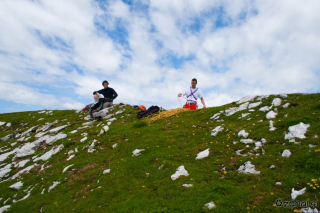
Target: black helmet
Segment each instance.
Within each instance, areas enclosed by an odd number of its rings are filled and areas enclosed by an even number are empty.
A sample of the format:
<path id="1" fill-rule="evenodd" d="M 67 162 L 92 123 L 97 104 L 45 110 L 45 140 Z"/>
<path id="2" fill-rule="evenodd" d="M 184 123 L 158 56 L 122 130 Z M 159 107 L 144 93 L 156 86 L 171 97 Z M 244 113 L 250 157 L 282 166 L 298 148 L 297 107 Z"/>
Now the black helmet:
<path id="1" fill-rule="evenodd" d="M 105 83 L 109 84 L 107 80 L 104 80 L 102 83 L 102 85 Z"/>

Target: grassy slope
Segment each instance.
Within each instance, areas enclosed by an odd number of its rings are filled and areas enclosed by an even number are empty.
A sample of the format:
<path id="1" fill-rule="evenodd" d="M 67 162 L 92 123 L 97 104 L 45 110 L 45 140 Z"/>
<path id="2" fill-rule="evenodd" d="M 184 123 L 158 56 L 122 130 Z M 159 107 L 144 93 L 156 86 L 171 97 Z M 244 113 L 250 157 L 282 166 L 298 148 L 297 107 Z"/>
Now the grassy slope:
<path id="1" fill-rule="evenodd" d="M 19 129 L 14 133 L 21 132 L 35 125 L 39 125 L 59 119 L 57 126 L 72 123 L 62 132 L 69 135 L 66 139 L 58 140 L 54 145 L 64 144 L 65 148 L 45 162 L 40 161 L 36 163 L 53 166 L 39 173 L 39 168 L 31 170 L 29 174 L 24 174 L 21 179 L 24 184 L 23 189 L 17 192 L 8 188 L 15 180 L 0 183 L 1 208 L 3 200 L 11 198 L 5 205 L 11 205 L 9 212 L 38 212 L 42 208 L 42 212 L 195 212 L 293 212 L 294 208 L 278 208 L 273 206 L 275 199 L 290 200 L 291 188 L 300 189 L 307 186 L 307 192 L 296 200 L 317 200 L 320 191 L 319 187 L 314 189 L 308 185 L 315 177 L 320 184 L 320 148 L 319 138 L 312 138 L 319 133 L 320 94 L 291 94 L 282 104 L 289 102 L 298 102 L 298 107 L 278 108 L 279 113 L 273 123 L 277 129 L 273 132 L 269 131 L 269 122 L 265 117 L 266 113 L 257 111 L 260 107 L 270 105 L 275 96 L 270 96 L 250 115 L 243 119 L 237 118 L 248 110 L 238 112 L 229 117 L 222 115 L 223 122 L 214 122 L 209 119 L 215 113 L 237 105 L 233 103 L 223 106 L 184 112 L 170 118 L 154 122 L 145 126 L 135 124 L 137 111 L 129 106 L 124 106 L 125 111 L 110 125 L 110 131 L 98 137 L 101 127 L 95 127 L 102 122 L 105 126 L 107 121 L 96 122 L 91 128 L 84 128 L 73 134 L 68 133 L 85 123 L 83 117 L 86 113 L 76 114 L 72 111 L 53 111 L 53 115 L 40 114 L 36 112 L 1 114 L 0 121 L 12 122 L 11 128 L 0 126 L 0 138 Z M 237 134 L 241 129 L 245 129 L 251 139 L 258 140 L 265 138 L 268 144 L 263 147 L 266 155 L 236 156 L 235 151 L 244 148 L 246 152 L 255 148 L 253 143 L 247 149 L 243 143 L 233 144 L 233 141 L 239 141 Z M 306 134 L 307 139 L 295 139 L 302 144 L 297 145 L 284 140 L 284 131 L 288 131 L 288 127 L 301 122 L 307 123 L 311 125 Z M 257 175 L 239 174 L 237 169 L 249 159 L 261 173 Z M 172 181 L 170 177 L 180 165 L 184 165 L 189 174 Z M 37 183 L 30 197 L 23 201 L 12 204 L 12 198 L 16 193 L 16 201 L 27 194 L 23 190 Z M 195 160 L 197 153 L 210 147 L 210 155 L 205 159 Z M 83 147 L 92 143 L 93 139 L 97 140 L 95 153 L 88 153 Z M 221 124 L 226 128 L 215 137 L 210 135 L 212 129 Z M 79 151 L 73 159 L 68 161 L 66 152 L 77 147 Z M 211 201 L 215 202 L 216 208 L 212 210 L 203 209 L 204 204 Z M 290 158 L 280 157 L 283 149 L 288 149 L 293 153 Z M 0 142 L 0 148 L 6 146 L 11 148 L 10 144 L 17 141 L 13 138 L 5 142 Z M 131 152 L 136 149 L 146 149 L 139 156 L 133 157 Z M 59 180 L 61 184 L 48 193 L 48 187 Z M 83 132 L 88 133 L 88 139 L 83 143 L 79 143 Z M 33 156 L 51 150 L 49 148 L 37 151 Z M 74 164 L 67 172 L 62 173 L 63 167 Z M 181 187 L 185 183 L 192 183 L 193 187 L 189 188 Z M 111 168 L 110 174 L 102 174 L 103 170 Z M 22 169 L 11 170 L 10 177 Z M 317 148 L 309 148 L 309 144 L 316 144 Z M 10 164 L 12 157 L 8 157 L 5 162 Z M 21 127 L 20 123 L 28 123 L 27 127 Z M 34 132 L 29 142 L 35 141 Z M 114 143 L 118 143 L 117 148 L 111 149 Z M 25 142 L 19 142 L 14 147 L 20 146 Z M 275 165 L 275 169 L 269 169 L 270 165 Z M 224 165 L 228 173 L 223 174 Z M 275 185 L 277 181 L 282 182 L 280 186 Z M 25 167 L 34 163 L 28 162 Z M 31 159 L 30 155 L 23 159 Z M 37 122 L 40 117 L 45 119 Z M 45 194 L 40 193 L 45 188 Z M 288 118 L 283 117 L 288 113 Z M 256 152 L 261 154 L 261 149 Z M 162 168 L 158 169 L 163 164 Z"/>

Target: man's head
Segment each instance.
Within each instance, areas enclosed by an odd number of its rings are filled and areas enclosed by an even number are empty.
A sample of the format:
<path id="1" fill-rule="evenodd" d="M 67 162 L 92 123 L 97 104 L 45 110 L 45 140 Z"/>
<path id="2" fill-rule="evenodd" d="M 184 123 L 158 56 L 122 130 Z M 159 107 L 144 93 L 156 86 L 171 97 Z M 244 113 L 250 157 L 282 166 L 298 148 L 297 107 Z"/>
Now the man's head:
<path id="1" fill-rule="evenodd" d="M 192 88 L 196 88 L 197 83 L 197 79 L 195 78 L 193 78 L 191 82 L 191 84 Z"/>
<path id="2" fill-rule="evenodd" d="M 109 81 L 105 80 L 102 82 L 102 84 L 104 88 L 108 88 L 109 83 L 107 82 Z"/>

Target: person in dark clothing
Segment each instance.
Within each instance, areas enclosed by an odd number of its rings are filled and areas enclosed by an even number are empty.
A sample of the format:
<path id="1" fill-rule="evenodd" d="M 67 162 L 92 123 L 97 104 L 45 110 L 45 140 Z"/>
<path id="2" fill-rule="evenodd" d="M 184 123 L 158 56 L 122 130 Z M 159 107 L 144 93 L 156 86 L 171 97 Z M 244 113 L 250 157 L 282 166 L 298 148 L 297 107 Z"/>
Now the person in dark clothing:
<path id="1" fill-rule="evenodd" d="M 104 89 L 102 89 L 98 91 L 93 92 L 94 95 L 97 94 L 103 95 L 103 98 L 99 98 L 99 101 L 94 104 L 90 109 L 90 119 L 94 120 L 92 113 L 96 111 L 98 111 L 102 109 L 113 105 L 113 100 L 117 98 L 118 94 L 116 92 L 113 88 L 108 87 L 109 85 L 108 80 L 107 82 L 106 80 L 102 82 Z"/>

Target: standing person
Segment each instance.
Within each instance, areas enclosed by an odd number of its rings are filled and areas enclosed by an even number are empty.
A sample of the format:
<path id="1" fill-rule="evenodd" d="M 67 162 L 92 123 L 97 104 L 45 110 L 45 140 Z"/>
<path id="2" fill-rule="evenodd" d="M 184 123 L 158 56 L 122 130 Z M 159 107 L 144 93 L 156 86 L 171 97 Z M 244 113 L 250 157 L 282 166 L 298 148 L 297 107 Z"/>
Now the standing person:
<path id="1" fill-rule="evenodd" d="M 197 106 L 197 100 L 199 97 L 203 105 L 203 108 L 206 108 L 205 101 L 204 103 L 203 95 L 200 89 L 198 88 L 196 88 L 197 83 L 197 79 L 193 78 L 191 82 L 191 86 L 190 88 L 186 88 L 183 92 L 178 94 L 178 97 L 180 97 L 183 95 L 187 96 L 187 101 L 185 105 L 184 104 L 184 108 L 189 108 L 192 110 L 196 110 Z"/>
<path id="2" fill-rule="evenodd" d="M 94 110 L 95 111 L 98 111 L 102 109 L 113 105 L 113 100 L 117 98 L 118 94 L 116 92 L 113 88 L 108 87 L 109 85 L 108 81 L 104 80 L 102 83 L 104 89 L 102 89 L 98 91 L 93 92 L 94 95 L 99 94 L 99 101 L 94 104 L 90 109 L 90 119 L 92 120 L 94 119 L 92 114 Z M 100 94 L 104 96 L 101 98 Z"/>

